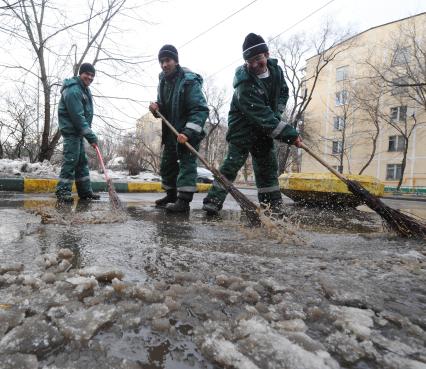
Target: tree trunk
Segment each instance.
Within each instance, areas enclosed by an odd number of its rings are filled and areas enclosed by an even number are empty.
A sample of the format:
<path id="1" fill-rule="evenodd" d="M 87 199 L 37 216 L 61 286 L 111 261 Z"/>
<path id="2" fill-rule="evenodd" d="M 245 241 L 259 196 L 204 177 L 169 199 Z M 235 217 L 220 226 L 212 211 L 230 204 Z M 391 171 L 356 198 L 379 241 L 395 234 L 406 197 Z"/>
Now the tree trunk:
<path id="1" fill-rule="evenodd" d="M 50 161 L 61 136 L 60 132 L 61 131 L 57 130 L 51 140 L 49 144 L 48 143 L 48 148 L 46 152 L 45 159 Z"/>
<path id="2" fill-rule="evenodd" d="M 401 164 L 401 176 L 398 183 L 397 188 L 396 190 L 399 191 L 402 184 L 405 170 L 406 165 L 406 161 L 408 149 L 408 140 L 404 135 L 404 143 L 403 158 Z"/>
<path id="3" fill-rule="evenodd" d="M 343 173 L 343 167 L 344 153 L 345 137 L 343 134 L 342 141 L 341 150 L 339 160 L 338 172 L 341 173 Z"/>
<path id="4" fill-rule="evenodd" d="M 364 171 L 370 164 L 374 158 L 377 147 L 377 141 L 379 133 L 379 131 L 377 131 L 372 141 L 373 141 L 373 148 L 369 158 L 365 165 L 362 168 L 359 173 L 361 176 Z"/>
<path id="5" fill-rule="evenodd" d="M 50 122 L 50 113 L 51 109 L 50 102 L 50 87 L 48 84 L 46 77 L 42 77 L 42 81 L 44 97 L 44 122 L 43 129 L 41 146 L 39 156 L 39 161 L 41 162 L 46 159 L 49 160 L 48 155 L 49 149 L 49 140 L 51 123 Z"/>

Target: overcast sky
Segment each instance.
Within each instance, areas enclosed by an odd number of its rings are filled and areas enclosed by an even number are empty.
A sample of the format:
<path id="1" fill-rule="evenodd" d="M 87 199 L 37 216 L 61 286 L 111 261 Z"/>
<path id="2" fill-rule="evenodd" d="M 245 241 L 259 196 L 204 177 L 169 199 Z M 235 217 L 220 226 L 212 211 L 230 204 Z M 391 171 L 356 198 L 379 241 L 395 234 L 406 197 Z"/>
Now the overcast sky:
<path id="1" fill-rule="evenodd" d="M 426 11 L 426 0 L 301 0 L 295 1 L 273 0 L 128 0 L 139 5 L 133 17 L 116 18 L 120 32 L 113 37 L 127 54 L 149 56 L 153 61 L 143 64 L 144 72 L 134 76 L 134 80 L 146 87 L 136 87 L 110 82 L 99 73 L 92 86 L 95 93 L 112 96 L 127 97 L 146 101 L 143 105 L 117 100 L 106 101 L 107 105 L 116 107 L 111 114 L 115 120 L 114 125 L 129 129 L 135 126 L 135 120 L 147 112 L 148 102 L 156 99 L 156 88 L 160 68 L 157 60 L 158 50 L 165 44 L 173 44 L 178 48 L 181 64 L 201 74 L 204 78 L 212 77 L 216 86 L 226 88 L 229 96 L 232 92 L 232 82 L 235 68 L 242 63 L 242 43 L 248 33 L 252 32 L 262 35 L 266 41 L 280 34 L 283 40 L 295 33 L 303 32 L 313 34 L 327 18 L 339 26 L 350 27 L 356 32 Z M 86 0 L 52 0 L 71 20 L 84 18 L 87 11 Z M 22 60 L 18 48 L 12 47 L 7 52 L 10 58 Z M 70 43 L 59 37 L 54 42 Z M 136 22 L 133 18 L 143 18 L 146 22 Z M 66 51 L 71 45 L 62 45 Z M 6 59 L 7 55 L 3 54 L 1 58 Z"/>
<path id="2" fill-rule="evenodd" d="M 213 1 L 201 0 L 169 0 L 157 2 L 146 1 L 146 5 L 142 8 L 144 18 L 154 23 L 145 25 L 129 33 L 129 37 L 135 37 L 139 40 L 137 46 L 143 54 L 156 56 L 160 47 L 168 42 L 178 48 L 181 65 L 188 67 L 206 77 L 213 76 L 216 85 L 232 92 L 232 81 L 235 68 L 243 62 L 241 54 L 243 40 L 248 33 L 253 32 L 261 35 L 266 39 L 282 34 L 282 39 L 300 31 L 314 32 L 327 17 L 342 26 L 350 26 L 357 32 L 385 23 L 426 11 L 426 0 L 321 0 L 303 0 L 295 1 L 273 0 L 217 0 Z M 148 86 L 156 86 L 159 64 L 155 61 L 146 65 L 146 75 L 142 77 Z M 141 92 L 139 98 L 146 100 L 155 99 L 155 87 L 148 87 Z M 202 33 L 222 21 L 223 22 L 202 35 Z M 306 20 L 300 21 L 313 12 L 316 12 Z"/>

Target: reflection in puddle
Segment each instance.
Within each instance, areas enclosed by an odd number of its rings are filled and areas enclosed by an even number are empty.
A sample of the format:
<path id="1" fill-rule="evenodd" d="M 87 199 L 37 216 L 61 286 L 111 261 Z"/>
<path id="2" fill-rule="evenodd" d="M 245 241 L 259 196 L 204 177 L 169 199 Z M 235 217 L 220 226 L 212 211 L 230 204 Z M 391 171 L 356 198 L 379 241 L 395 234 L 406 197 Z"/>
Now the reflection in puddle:
<path id="1" fill-rule="evenodd" d="M 131 332 L 120 332 L 108 331 L 98 334 L 95 338 L 101 345 L 105 347 L 108 355 L 124 359 L 138 363 L 142 369 L 192 369 L 196 368 L 215 369 L 214 365 L 207 363 L 191 340 L 186 339 L 183 326 L 176 323 L 176 330 L 177 334 L 175 337 L 165 336 L 153 331 L 149 328 L 144 326 Z"/>

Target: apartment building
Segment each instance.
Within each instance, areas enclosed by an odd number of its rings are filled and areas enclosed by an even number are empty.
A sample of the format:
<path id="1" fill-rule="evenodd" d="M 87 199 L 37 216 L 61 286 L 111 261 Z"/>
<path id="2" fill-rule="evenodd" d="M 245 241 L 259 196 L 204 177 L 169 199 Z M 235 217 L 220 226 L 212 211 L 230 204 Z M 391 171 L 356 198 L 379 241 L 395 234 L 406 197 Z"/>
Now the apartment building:
<path id="1" fill-rule="evenodd" d="M 398 185 L 403 167 L 405 166 L 402 182 L 402 187 L 426 187 L 426 93 L 426 66 L 426 12 L 368 29 L 335 46 L 332 51 L 337 51 L 335 58 L 328 63 L 319 75 L 312 98 L 304 117 L 304 129 L 307 134 L 307 142 L 330 164 L 344 173 L 364 174 L 376 177 L 392 188 Z M 328 171 L 307 154 L 303 152 L 301 167 L 302 172 L 323 172 Z M 306 77 L 313 76 L 321 56 L 317 55 L 307 60 L 306 69 Z M 312 89 L 313 79 L 307 78 L 306 89 Z M 405 164 L 402 159 L 406 156 Z"/>

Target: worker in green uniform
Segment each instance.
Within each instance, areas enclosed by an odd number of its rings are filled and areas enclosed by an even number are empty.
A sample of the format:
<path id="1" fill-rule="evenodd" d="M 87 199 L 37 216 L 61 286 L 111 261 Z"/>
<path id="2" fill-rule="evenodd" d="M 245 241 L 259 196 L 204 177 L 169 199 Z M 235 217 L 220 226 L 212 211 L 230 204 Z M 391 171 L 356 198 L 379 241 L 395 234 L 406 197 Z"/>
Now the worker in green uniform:
<path id="1" fill-rule="evenodd" d="M 274 211 L 280 211 L 282 206 L 282 198 L 278 181 L 278 168 L 274 143 L 274 139 L 298 146 L 301 141 L 296 130 L 290 125 L 281 120 L 288 98 L 288 88 L 283 76 L 283 72 L 276 59 L 269 58 L 269 53 L 267 45 L 262 37 L 253 33 L 246 35 L 243 45 L 243 57 L 246 63 L 236 69 L 233 83 L 234 91 L 228 118 L 228 130 L 226 138 L 228 145 L 228 152 L 219 170 L 231 182 L 235 180 L 238 172 L 247 160 L 249 153 L 251 153 L 259 201 L 262 206 L 270 208 Z M 203 210 L 210 214 L 216 214 L 220 211 L 227 195 L 227 191 L 215 180 L 213 185 L 203 203 Z"/>
<path id="2" fill-rule="evenodd" d="M 205 135 L 203 129 L 209 112 L 202 88 L 203 80 L 201 76 L 179 65 L 179 58 L 177 49 L 172 45 L 165 45 L 159 50 L 158 58 L 162 71 L 159 78 L 157 101 L 150 104 L 149 108 L 155 117 L 158 110 L 179 132 L 177 138 L 163 122 L 162 129 L 162 142 L 164 146 L 161 159 L 160 172 L 162 179 L 162 186 L 166 191 L 166 196 L 156 201 L 156 207 L 165 207 L 168 212 L 188 212 L 196 187 L 197 169 L 196 156 L 188 150 L 184 144 L 188 142 L 197 150 L 202 139 Z"/>
<path id="3" fill-rule="evenodd" d="M 64 81 L 61 90 L 61 96 L 58 108 L 58 117 L 59 129 L 63 139 L 63 162 L 56 191 L 56 196 L 60 202 L 70 203 L 74 201 L 71 195 L 73 181 L 75 181 L 77 189 L 78 195 L 82 200 L 97 200 L 101 197 L 92 191 L 89 173 L 88 162 L 84 148 L 84 137 L 93 147 L 97 142 L 97 138 L 91 128 L 93 116 L 93 102 L 91 93 L 89 87 L 93 81 L 95 76 L 95 69 L 93 65 L 89 63 L 82 63 L 79 69 L 79 75 Z"/>

